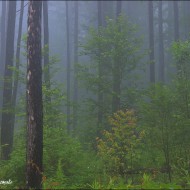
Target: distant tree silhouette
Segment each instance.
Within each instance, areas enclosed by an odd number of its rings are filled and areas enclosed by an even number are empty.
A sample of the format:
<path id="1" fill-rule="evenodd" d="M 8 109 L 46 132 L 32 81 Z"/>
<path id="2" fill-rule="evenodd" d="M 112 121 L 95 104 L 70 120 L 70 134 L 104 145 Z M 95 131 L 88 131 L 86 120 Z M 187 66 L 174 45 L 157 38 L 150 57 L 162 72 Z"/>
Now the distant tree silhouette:
<path id="1" fill-rule="evenodd" d="M 2 148 L 1 157 L 4 161 L 5 160 L 9 159 L 12 148 L 13 142 L 13 135 L 14 129 L 12 123 L 12 102 L 12 77 L 13 71 L 9 68 L 13 66 L 14 54 L 14 42 L 15 28 L 16 8 L 16 1 L 9 1 L 8 4 L 8 14 L 7 33 L 6 44 L 5 65 L 4 75 L 3 94 L 3 109 L 1 125 L 1 144 Z"/>

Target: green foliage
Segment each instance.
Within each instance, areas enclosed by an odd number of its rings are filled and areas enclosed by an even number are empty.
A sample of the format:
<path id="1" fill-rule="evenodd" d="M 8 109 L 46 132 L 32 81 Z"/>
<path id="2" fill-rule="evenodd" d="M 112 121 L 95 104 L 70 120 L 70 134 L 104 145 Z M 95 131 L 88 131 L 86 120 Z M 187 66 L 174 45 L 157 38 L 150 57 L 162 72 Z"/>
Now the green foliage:
<path id="1" fill-rule="evenodd" d="M 25 143 L 26 142 L 24 137 L 26 133 L 24 129 L 22 128 L 20 131 L 15 134 L 14 147 L 13 147 L 14 149 L 12 153 L 11 154 L 11 159 L 7 161 L 0 161 L 1 170 L 0 171 L 0 176 L 1 180 L 5 180 L 7 181 L 10 179 L 12 182 L 13 183 L 6 186 L 4 185 L 0 185 L 0 190 L 1 188 L 6 189 L 6 188 L 9 189 L 20 188 L 25 186 L 25 168 L 26 162 L 25 160 L 26 156 L 25 148 L 26 150 Z"/>
<path id="2" fill-rule="evenodd" d="M 169 183 L 170 184 L 160 183 L 154 182 L 150 176 L 146 174 L 144 174 L 143 177 L 143 181 L 140 187 L 143 189 L 182 189 L 181 186 L 175 184 Z"/>
<path id="3" fill-rule="evenodd" d="M 177 108 L 176 111 L 175 115 L 177 119 L 176 123 L 178 126 L 178 130 L 175 131 L 176 135 L 176 142 L 178 145 L 176 147 L 174 155 L 175 155 L 174 166 L 175 170 L 174 171 L 175 179 L 178 183 L 183 184 L 184 187 L 189 188 L 189 164 L 190 154 L 189 149 L 190 145 L 189 143 L 189 139 L 190 127 L 189 129 L 190 121 L 190 76 L 190 69 L 189 65 L 190 55 L 189 49 L 190 51 L 190 41 L 188 40 L 184 42 L 180 41 L 173 44 L 172 49 L 172 50 L 177 68 L 177 75 L 174 85 L 175 83 L 175 91 L 176 99 L 175 104 Z M 188 185 L 188 187 L 185 186 Z"/>
<path id="4" fill-rule="evenodd" d="M 189 63 L 190 57 L 190 41 L 181 42 L 181 41 L 173 44 L 172 50 L 173 50 L 174 57 L 175 63 L 176 61 L 178 75 L 175 83 L 177 91 L 177 96 L 178 102 L 177 100 L 178 107 L 180 104 L 179 110 L 179 114 L 187 121 L 188 118 L 190 118 L 190 94 L 190 67 Z"/>
<path id="5" fill-rule="evenodd" d="M 98 166 L 100 165 L 98 160 L 94 153 L 82 150 L 82 148 L 78 140 L 70 137 L 69 138 L 62 127 L 50 127 L 44 126 L 44 157 L 43 161 L 44 165 L 43 180 L 43 184 L 44 188 L 51 188 L 55 189 L 66 188 L 79 188 L 84 186 L 88 183 L 92 183 L 94 179 L 98 174 L 100 169 Z M 26 152 L 25 143 L 25 133 L 19 131 L 15 137 L 14 150 L 9 161 L 0 161 L 1 168 L 0 175 L 2 180 L 8 180 L 10 179 L 14 182 L 10 185 L 6 185 L 8 189 L 20 188 L 25 186 L 25 167 L 26 163 L 25 156 Z M 4 184 L 2 188 L 6 188 Z"/>
<path id="6" fill-rule="evenodd" d="M 166 149 L 162 146 L 164 146 L 168 143 L 165 142 L 172 142 L 173 139 L 169 140 L 168 138 L 171 138 L 172 134 L 172 132 L 174 132 L 176 122 L 175 115 L 175 105 L 174 103 L 176 99 L 175 100 L 175 96 L 173 93 L 172 89 L 164 85 L 158 84 L 153 86 L 150 89 L 145 92 L 144 96 L 144 100 L 141 104 L 141 121 L 147 130 L 147 136 L 150 140 L 151 138 L 153 143 L 157 148 Z M 157 136 L 156 140 L 154 137 Z"/>
<path id="7" fill-rule="evenodd" d="M 122 111 L 121 110 L 117 112 L 113 115 L 114 116 L 109 118 L 109 123 L 112 127 L 111 131 L 104 131 L 103 134 L 103 139 L 97 138 L 98 144 L 98 152 L 99 154 L 103 159 L 106 164 L 106 170 L 113 176 L 126 176 L 128 170 L 132 170 L 136 164 L 137 159 L 138 157 L 138 153 L 137 148 L 141 141 L 144 135 L 144 131 L 139 131 L 136 124 L 137 123 L 136 118 L 134 114 L 134 111 L 130 110 Z"/>
<path id="8" fill-rule="evenodd" d="M 190 113 L 189 109 L 190 101 L 190 82 L 189 73 L 190 69 L 189 65 L 190 55 L 190 51 L 189 41 L 184 42 L 180 41 L 173 44 L 172 49 L 177 70 L 177 76 L 172 84 L 166 85 L 157 84 L 153 86 L 145 92 L 144 101 L 141 101 L 141 106 L 140 113 L 141 123 L 147 132 L 145 141 L 145 145 L 147 152 L 152 152 L 149 155 L 148 159 L 151 160 L 152 165 L 157 164 L 157 168 L 158 167 L 162 166 L 171 168 L 172 177 L 175 182 L 179 184 L 183 184 L 183 188 L 187 186 L 189 179 L 189 160 L 190 156 L 189 147 L 190 147 L 189 140 L 189 135 Z M 155 159 L 155 157 L 159 157 L 159 159 Z M 159 178 L 156 180 L 160 180 Z"/>
<path id="9" fill-rule="evenodd" d="M 89 55 L 96 61 L 96 63 L 99 61 L 106 66 L 107 69 L 112 68 L 112 63 L 117 60 L 118 60 L 119 64 L 121 64 L 121 69 L 123 73 L 125 69 L 128 71 L 130 71 L 134 69 L 137 65 L 142 55 L 137 53 L 139 53 L 139 52 L 142 40 L 141 39 L 136 37 L 135 34 L 137 31 L 136 26 L 130 22 L 129 22 L 127 18 L 123 16 L 120 16 L 116 21 L 112 19 L 107 18 L 106 23 L 106 27 L 99 27 L 98 29 L 90 28 L 89 33 L 89 35 L 86 41 L 86 44 L 82 46 L 84 50 L 83 50 L 82 54 Z"/>
<path id="10" fill-rule="evenodd" d="M 178 126 L 176 122 L 177 121 L 176 114 L 176 108 L 175 104 L 176 98 L 172 87 L 167 86 L 160 84 L 156 84 L 149 89 L 145 93 L 144 100 L 141 104 L 140 112 L 141 124 L 145 127 L 143 127 L 146 131 L 145 148 L 146 146 L 145 152 L 151 150 L 152 154 L 148 158 L 150 163 L 158 168 L 162 167 L 166 168 L 168 175 L 170 181 L 171 179 L 171 173 L 172 161 L 173 159 L 172 154 L 176 147 L 178 145 L 176 141 L 177 137 Z M 155 159 L 156 156 L 159 159 Z"/>
<path id="11" fill-rule="evenodd" d="M 127 183 L 126 183 L 120 178 L 118 179 L 110 178 L 107 184 L 101 184 L 101 182 L 96 180 L 91 184 L 93 185 L 89 185 L 90 189 L 124 189 L 128 190 L 133 189 L 164 189 L 162 190 L 169 189 L 184 189 L 179 185 L 174 184 L 176 183 L 167 183 L 169 184 L 156 182 L 152 179 L 152 177 L 145 173 L 144 173 L 142 178 L 142 182 L 141 183 L 137 185 L 138 184 L 133 185 L 129 179 Z"/>
<path id="12" fill-rule="evenodd" d="M 96 165 L 99 161 L 96 161 L 96 156 L 93 156 L 93 153 L 83 151 L 81 146 L 77 139 L 69 137 L 61 127 L 47 127 L 44 132 L 45 132 L 44 137 L 44 167 L 45 175 L 47 180 L 44 185 L 50 187 L 52 183 L 57 183 L 57 188 L 64 187 L 70 188 L 74 186 L 79 187 L 83 184 L 89 183 L 93 181 L 93 180 L 96 175 L 98 169 Z"/>
<path id="13" fill-rule="evenodd" d="M 189 79 L 190 69 L 190 65 L 188 64 L 190 59 L 190 52 L 189 54 L 190 48 L 190 41 L 188 40 L 184 42 L 181 41 L 173 43 L 172 50 L 173 56 L 174 54 L 174 58 L 176 65 L 179 79 L 180 78 L 184 78 Z"/>
<path id="14" fill-rule="evenodd" d="M 69 136 L 66 132 L 66 119 L 62 109 L 65 99 L 63 95 L 62 88 L 53 78 L 53 74 L 55 73 L 53 68 L 51 74 L 51 87 L 49 90 L 43 81 L 43 100 L 45 100 L 46 94 L 52 98 L 50 102 L 43 101 L 43 107 L 44 115 L 43 122 L 44 126 L 43 147 L 44 154 L 43 159 L 43 167 L 44 167 L 42 184 L 44 188 L 62 189 L 63 188 L 79 188 L 85 186 L 85 184 L 93 182 L 94 178 L 99 172 L 99 161 L 94 153 L 89 151 L 84 151 L 78 139 L 73 138 Z M 0 163 L 1 167 L 0 176 L 1 179 L 7 180 L 11 179 L 13 183 L 7 186 L 3 185 L 3 188 L 11 188 L 11 189 L 24 187 L 25 183 L 26 147 L 26 128 L 19 127 L 15 136 L 14 149 L 11 155 L 11 159 L 7 161 L 1 161 Z M 18 106 L 20 109 L 17 115 L 17 119 L 25 117 L 24 111 L 25 101 L 24 102 L 25 96 L 22 96 L 23 99 Z M 50 69 L 53 64 L 55 69 L 56 59 L 57 58 L 53 57 L 50 60 Z M 26 126 L 25 120 L 21 124 Z M 46 72 L 46 68 L 44 68 L 44 72 Z"/>
<path id="15" fill-rule="evenodd" d="M 107 18 L 106 23 L 106 27 L 99 27 L 98 29 L 90 28 L 89 31 L 89 36 L 87 37 L 86 44 L 82 45 L 83 51 L 80 53 L 83 55 L 88 55 L 92 58 L 92 62 L 90 65 L 88 61 L 88 66 L 83 64 L 80 70 L 83 71 L 83 75 L 80 75 L 85 83 L 87 88 L 89 88 L 93 91 L 97 92 L 97 84 L 101 83 L 103 92 L 107 91 L 112 83 L 110 81 L 110 77 L 112 77 L 113 62 L 118 62 L 118 68 L 120 64 L 120 73 L 123 77 L 126 72 L 128 73 L 136 68 L 136 67 L 143 55 L 139 53 L 141 45 L 142 40 L 135 36 L 136 31 L 136 26 L 129 22 L 128 19 L 123 16 L 120 16 L 117 21 Z M 101 79 L 96 72 L 98 68 L 99 63 L 102 67 L 104 74 Z"/>
<path id="16" fill-rule="evenodd" d="M 105 26 L 103 26 L 96 28 L 91 27 L 85 41 L 81 46 L 81 55 L 87 55 L 88 59 L 82 62 L 78 65 L 80 84 L 85 90 L 84 97 L 84 104 L 85 109 L 81 108 L 81 118 L 85 117 L 82 128 L 86 131 L 85 138 L 82 138 L 83 140 L 94 139 L 89 130 L 91 130 L 93 134 L 97 131 L 97 118 L 93 117 L 91 113 L 97 114 L 101 109 L 103 120 L 99 128 L 105 129 L 109 127 L 107 120 L 108 115 L 112 114 L 112 103 L 113 97 L 118 96 L 121 100 L 121 108 L 126 108 L 125 103 L 127 99 L 128 105 L 126 106 L 133 106 L 138 96 L 137 90 L 136 79 L 132 76 L 139 65 L 141 69 L 141 58 L 145 55 L 141 52 L 142 38 L 137 35 L 137 26 L 132 23 L 122 14 L 117 20 L 107 18 Z M 121 93 L 119 94 L 113 90 L 115 78 L 118 78 L 119 82 L 118 86 L 121 86 Z M 103 103 L 100 103 L 98 97 L 100 93 L 103 94 Z M 94 144 L 94 141 L 90 143 Z"/>

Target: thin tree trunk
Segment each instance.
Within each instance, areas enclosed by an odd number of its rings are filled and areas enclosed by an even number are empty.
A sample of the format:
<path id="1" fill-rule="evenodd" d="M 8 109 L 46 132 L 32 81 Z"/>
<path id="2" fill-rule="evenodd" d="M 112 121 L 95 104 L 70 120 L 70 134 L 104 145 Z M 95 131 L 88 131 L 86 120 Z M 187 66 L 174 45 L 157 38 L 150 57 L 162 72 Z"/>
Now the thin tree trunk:
<path id="1" fill-rule="evenodd" d="M 178 2 L 177 1 L 173 1 L 174 13 L 174 40 L 177 41 L 179 40 L 179 17 Z M 176 68 L 178 76 L 180 72 L 180 63 L 177 63 Z"/>
<path id="2" fill-rule="evenodd" d="M 154 48 L 154 27 L 153 23 L 154 25 L 153 20 L 153 1 L 151 0 L 148 3 L 148 9 L 149 15 L 148 13 L 149 19 L 149 43 L 150 55 L 149 53 L 150 57 L 150 81 L 151 83 L 155 83 L 155 63 Z"/>
<path id="3" fill-rule="evenodd" d="M 12 121 L 12 124 L 14 127 L 15 123 L 15 111 L 17 95 L 18 83 L 19 74 L 18 71 L 19 72 L 20 56 L 20 47 L 21 43 L 22 27 L 23 18 L 24 8 L 24 1 L 25 0 L 21 1 L 21 5 L 20 14 L 19 23 L 18 36 L 17 40 L 16 57 L 16 69 L 17 71 L 15 73 L 13 88 L 12 105 L 12 106 L 14 110 L 12 117 L 13 117 L 11 121 Z"/>
<path id="4" fill-rule="evenodd" d="M 70 62 L 71 64 L 70 57 L 70 41 L 69 20 L 68 5 L 68 1 L 64 2 L 66 3 L 66 24 L 67 40 L 67 129 L 69 134 L 71 130 L 71 126 L 70 111 L 70 64 L 71 66 Z"/>
<path id="5" fill-rule="evenodd" d="M 5 62 L 5 43 L 6 45 L 5 41 L 6 43 L 5 39 L 5 35 L 6 31 L 5 27 L 6 17 L 6 1 L 2 1 L 2 9 L 1 14 L 2 12 L 1 17 L 1 59 L 0 57 L 1 61 L 1 68 L 3 68 L 3 69 L 0 70 L 1 73 L 0 73 L 2 77 Z"/>
<path id="6" fill-rule="evenodd" d="M 102 24 L 101 24 L 104 28 L 106 25 L 106 17 L 110 18 L 108 19 L 113 19 L 115 17 L 113 9 L 113 2 L 111 1 L 103 1 L 101 2 L 101 6 L 102 14 L 101 12 L 102 18 L 102 22 L 101 20 Z"/>
<path id="7" fill-rule="evenodd" d="M 129 18 L 133 15 L 133 11 L 132 7 L 133 9 L 132 3 L 134 2 L 130 1 L 126 1 L 127 6 L 126 4 L 127 8 L 127 15 Z"/>
<path id="8" fill-rule="evenodd" d="M 167 32 L 168 30 L 167 44 L 167 48 L 170 48 L 173 41 L 173 21 L 172 23 L 173 19 L 173 2 L 168 1 L 167 3 L 168 11 L 168 19 L 167 17 L 168 22 L 167 24 L 168 26 Z M 166 63 L 166 72 L 167 74 L 165 76 L 165 81 L 170 82 L 171 78 L 169 77 L 170 75 L 170 73 L 175 73 L 174 68 L 170 66 L 172 65 L 170 64 L 172 61 L 172 56 L 170 52 L 169 51 L 166 55 L 167 60 L 166 61 L 167 65 Z"/>
<path id="9" fill-rule="evenodd" d="M 44 46 L 45 50 L 44 59 L 44 67 L 46 68 L 44 73 L 44 77 L 46 88 L 49 90 L 51 86 L 50 83 L 50 77 L 49 60 L 49 32 L 48 15 L 48 1 L 43 1 L 43 14 L 44 30 Z M 48 105 L 51 101 L 51 97 L 47 95 L 46 94 L 45 100 Z"/>
<path id="10" fill-rule="evenodd" d="M 28 27 L 27 50 L 27 93 L 26 91 L 27 99 L 27 160 L 26 183 L 26 187 L 29 189 L 42 189 L 42 171 L 43 149 L 43 119 L 42 96 L 42 83 L 41 48 L 41 21 L 42 5 L 42 1 L 38 1 L 30 0 L 29 2 L 28 17 Z"/>
<path id="11" fill-rule="evenodd" d="M 179 40 L 179 14 L 178 5 L 178 1 L 173 1 L 174 9 L 174 40 L 177 41 Z"/>
<path id="12" fill-rule="evenodd" d="M 101 83 L 102 79 L 103 71 L 102 66 L 102 62 L 100 54 L 101 52 L 100 48 L 99 46 L 99 51 L 98 68 L 98 76 L 99 80 L 98 87 L 98 125 L 97 136 L 100 136 L 100 134 L 103 118 L 103 99 L 102 82 Z M 98 14 L 98 27 L 102 27 L 103 23 L 102 6 L 102 2 L 100 1 L 97 2 Z"/>
<path id="13" fill-rule="evenodd" d="M 0 77 L 2 78 L 4 70 L 5 64 L 5 52 L 6 54 L 5 50 L 6 40 L 5 41 L 6 37 L 6 31 L 5 27 L 6 28 L 5 24 L 6 20 L 6 1 L 2 1 L 2 9 L 1 14 L 2 12 L 1 19 L 1 50 L 0 57 L 1 61 L 0 62 L 1 62 Z M 0 81 L 0 90 L 1 88 L 0 93 L 1 93 L 0 96 L 0 107 L 2 110 L 2 99 L 3 99 L 2 97 L 3 93 L 2 89 L 3 83 L 4 82 Z M 0 124 L 1 122 L 2 114 L 0 114 Z"/>
<path id="14" fill-rule="evenodd" d="M 78 81 L 77 76 L 78 72 L 77 68 L 78 60 L 78 1 L 75 1 L 75 26 L 74 33 L 75 31 L 74 36 L 74 92 L 73 101 L 75 105 L 74 107 L 73 105 L 73 130 L 75 130 L 77 126 L 78 118 Z"/>
<path id="15" fill-rule="evenodd" d="M 190 27 L 189 20 L 190 15 L 189 11 L 190 7 L 190 2 L 188 1 L 183 1 L 183 5 L 184 15 L 185 24 L 184 25 L 184 34 L 185 40 L 189 38 Z"/>
<path id="16" fill-rule="evenodd" d="M 158 15 L 159 21 L 159 81 L 163 82 L 164 84 L 165 80 L 165 71 L 164 56 L 164 51 L 163 36 L 163 23 L 162 8 L 162 1 L 159 1 Z"/>
<path id="17" fill-rule="evenodd" d="M 16 1 L 9 1 L 8 5 L 9 9 L 8 17 L 7 32 L 6 46 L 5 69 L 4 74 L 3 95 L 3 109 L 1 125 L 1 144 L 2 148 L 1 157 L 4 161 L 5 160 L 9 159 L 12 148 L 13 142 L 13 132 L 14 130 L 11 122 L 12 114 L 10 110 L 11 109 L 12 109 L 11 105 L 12 95 L 12 71 L 9 67 L 13 67 L 14 52 L 14 40 L 15 28 L 16 8 Z"/>
<path id="18" fill-rule="evenodd" d="M 120 61 L 118 56 L 114 61 L 113 70 L 113 89 L 112 106 L 112 112 L 115 112 L 119 110 L 120 108 L 120 104 L 121 88 L 121 74 Z M 116 19 L 118 19 L 119 15 L 121 14 L 122 2 L 123 1 L 117 1 Z"/>
<path id="19" fill-rule="evenodd" d="M 105 27 L 106 25 L 106 19 L 107 13 L 106 15 L 107 12 L 106 7 L 107 9 L 106 4 L 108 2 L 102 1 L 101 2 L 97 2 L 98 4 L 98 16 L 97 14 L 98 18 L 98 27 L 103 26 Z"/>

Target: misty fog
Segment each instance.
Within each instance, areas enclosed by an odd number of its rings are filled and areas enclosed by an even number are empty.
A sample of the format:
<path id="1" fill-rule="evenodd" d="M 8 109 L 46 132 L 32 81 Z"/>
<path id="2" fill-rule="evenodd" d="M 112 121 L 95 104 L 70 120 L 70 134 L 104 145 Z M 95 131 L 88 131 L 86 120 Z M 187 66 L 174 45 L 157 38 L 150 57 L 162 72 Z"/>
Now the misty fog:
<path id="1" fill-rule="evenodd" d="M 190 189 L 190 140 L 190 37 L 190 1 L 184 1 L 40 1 L 31 0 L 27 1 L 0 1 L 0 140 L 1 144 L 0 175 L 0 189 Z"/>

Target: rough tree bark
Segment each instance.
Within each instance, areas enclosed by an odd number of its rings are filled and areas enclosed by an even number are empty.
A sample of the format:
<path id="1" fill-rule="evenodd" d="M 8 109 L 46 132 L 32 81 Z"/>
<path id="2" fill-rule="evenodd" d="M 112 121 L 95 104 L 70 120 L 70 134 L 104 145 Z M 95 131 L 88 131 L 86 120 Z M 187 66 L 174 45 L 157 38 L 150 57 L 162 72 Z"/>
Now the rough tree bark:
<path id="1" fill-rule="evenodd" d="M 151 61 L 150 68 L 150 81 L 151 83 L 155 83 L 155 63 L 154 48 L 154 27 L 153 23 L 154 25 L 153 20 L 153 1 L 151 0 L 149 1 L 148 2 L 148 10 L 149 26 L 149 43 L 150 55 L 149 53 L 150 59 L 150 63 Z"/>
<path id="2" fill-rule="evenodd" d="M 13 141 L 13 132 L 14 130 L 11 122 L 11 118 L 12 114 L 10 110 L 11 109 L 12 91 L 12 71 L 9 67 L 13 67 L 14 52 L 14 40 L 15 28 L 16 8 L 16 1 L 9 1 L 8 6 L 9 10 L 8 15 L 7 34 L 6 45 L 5 68 L 4 74 L 3 95 L 3 109 L 1 125 L 1 147 L 2 145 L 1 158 L 4 160 L 8 160 L 12 149 Z"/>
<path id="3" fill-rule="evenodd" d="M 41 19 L 42 5 L 42 1 L 29 0 L 28 17 L 28 26 L 27 49 L 27 90 L 26 94 L 27 98 L 27 161 L 26 184 L 27 189 L 41 189 L 42 183 L 42 169 L 43 147 L 43 119 L 42 96 L 42 77 L 41 54 Z"/>

